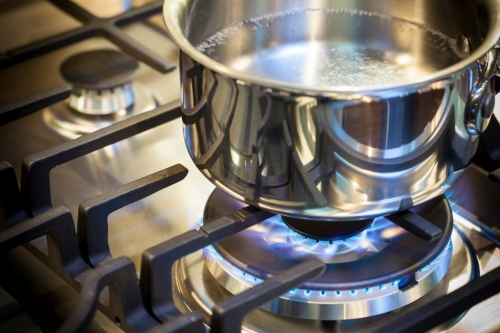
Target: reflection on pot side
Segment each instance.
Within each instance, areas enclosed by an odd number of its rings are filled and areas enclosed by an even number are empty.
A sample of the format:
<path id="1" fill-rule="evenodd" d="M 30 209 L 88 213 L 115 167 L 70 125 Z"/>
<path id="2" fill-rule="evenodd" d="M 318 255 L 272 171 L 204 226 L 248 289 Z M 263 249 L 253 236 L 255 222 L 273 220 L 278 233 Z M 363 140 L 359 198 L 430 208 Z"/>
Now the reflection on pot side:
<path id="1" fill-rule="evenodd" d="M 184 1 L 166 2 L 165 17 L 167 28 L 180 49 L 181 95 L 187 147 L 198 168 L 216 185 L 237 199 L 280 214 L 315 220 L 346 220 L 368 219 L 406 209 L 442 194 L 460 175 L 476 151 L 479 134 L 487 123 L 491 114 L 494 89 L 490 83 L 496 72 L 496 50 L 492 48 L 492 34 L 499 35 L 494 16 L 482 25 L 474 23 L 482 12 L 473 1 L 465 4 L 467 15 L 449 11 L 450 2 L 412 1 L 388 1 L 375 3 L 368 1 L 297 2 L 291 1 L 272 3 L 259 0 L 245 4 L 245 11 L 236 5 L 230 10 L 214 11 L 214 8 L 229 8 L 224 0 L 209 4 L 199 3 L 188 6 Z M 291 51 L 292 55 L 276 58 L 272 55 Z M 401 73 L 386 73 L 393 68 L 401 68 Z M 326 63 L 322 56 L 339 58 Z M 420 15 L 431 7 L 433 15 Z M 485 0 L 487 6 L 496 8 L 492 1 Z M 193 16 L 197 18 L 196 25 L 189 25 Z M 448 18 L 454 25 L 445 24 Z"/>

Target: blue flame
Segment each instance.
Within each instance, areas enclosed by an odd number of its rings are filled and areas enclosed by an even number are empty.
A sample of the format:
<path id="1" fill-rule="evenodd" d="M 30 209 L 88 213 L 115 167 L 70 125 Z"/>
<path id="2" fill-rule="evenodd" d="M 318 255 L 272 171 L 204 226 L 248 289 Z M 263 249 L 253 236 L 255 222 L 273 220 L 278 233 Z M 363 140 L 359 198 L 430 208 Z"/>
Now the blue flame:
<path id="1" fill-rule="evenodd" d="M 388 239 L 392 238 L 382 234 L 383 231 L 393 231 L 397 234 L 404 232 L 401 228 L 395 225 L 391 222 L 383 218 L 376 219 L 373 224 L 363 231 L 351 237 L 341 240 L 337 240 L 327 241 L 308 238 L 292 230 L 285 224 L 280 216 L 274 216 L 253 229 L 261 237 L 274 249 L 291 257 L 299 259 L 305 259 L 310 256 L 316 256 L 328 263 L 353 261 L 373 254 L 378 252 L 388 244 Z"/>

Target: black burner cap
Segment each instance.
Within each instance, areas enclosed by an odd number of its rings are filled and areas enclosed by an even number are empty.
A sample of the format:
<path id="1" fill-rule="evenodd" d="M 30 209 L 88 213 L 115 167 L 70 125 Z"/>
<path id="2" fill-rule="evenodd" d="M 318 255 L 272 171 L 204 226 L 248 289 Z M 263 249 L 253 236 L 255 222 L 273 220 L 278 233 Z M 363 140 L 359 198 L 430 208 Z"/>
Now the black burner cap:
<path id="1" fill-rule="evenodd" d="M 282 219 L 289 228 L 306 237 L 319 240 L 340 240 L 348 238 L 361 232 L 373 223 L 374 219 L 354 221 L 311 221 L 298 218 L 294 218 L 286 216 L 282 216 Z"/>
<path id="2" fill-rule="evenodd" d="M 75 87 L 94 90 L 111 89 L 123 85 L 132 81 L 139 67 L 138 62 L 133 58 L 126 54 L 113 50 L 94 50 L 75 55 L 67 59 L 61 66 L 61 73 L 64 79 Z"/>

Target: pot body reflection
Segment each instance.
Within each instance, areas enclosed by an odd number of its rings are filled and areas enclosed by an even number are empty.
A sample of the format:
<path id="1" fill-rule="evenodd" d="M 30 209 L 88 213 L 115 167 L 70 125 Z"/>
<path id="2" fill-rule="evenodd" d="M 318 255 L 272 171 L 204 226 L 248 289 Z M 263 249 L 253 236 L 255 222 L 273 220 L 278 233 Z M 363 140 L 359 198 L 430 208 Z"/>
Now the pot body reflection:
<path id="1" fill-rule="evenodd" d="M 436 82 L 425 89 L 401 92 L 387 98 L 353 95 L 326 97 L 316 97 L 286 92 L 245 83 L 202 67 L 185 54 L 181 54 L 182 85 L 186 144 L 195 163 L 208 179 L 234 197 L 265 209 L 282 214 L 311 219 L 334 220 L 348 220 L 374 217 L 406 209 L 443 193 L 469 163 L 476 150 L 479 136 L 469 134 L 465 127 L 464 116 L 468 99 L 479 70 L 476 63 L 448 80 Z"/>
<path id="2" fill-rule="evenodd" d="M 493 109 L 494 77 L 497 73 L 497 43 L 500 36 L 500 3 L 495 0 L 459 0 L 419 0 L 331 0 L 227 1 L 166 0 L 164 10 L 165 23 L 170 36 L 180 49 L 181 94 L 186 145 L 194 162 L 209 180 L 235 198 L 276 213 L 316 220 L 360 220 L 400 211 L 442 194 L 468 165 L 477 148 L 479 134 L 487 125 Z"/>

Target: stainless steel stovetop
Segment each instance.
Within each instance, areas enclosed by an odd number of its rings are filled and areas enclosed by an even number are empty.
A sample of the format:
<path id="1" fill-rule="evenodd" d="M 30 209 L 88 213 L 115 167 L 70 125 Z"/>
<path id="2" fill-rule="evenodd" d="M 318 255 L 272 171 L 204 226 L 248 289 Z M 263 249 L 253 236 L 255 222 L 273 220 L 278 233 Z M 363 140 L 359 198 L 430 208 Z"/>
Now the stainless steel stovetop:
<path id="1" fill-rule="evenodd" d="M 199 226 L 207 199 L 214 188 L 195 167 L 185 148 L 181 120 L 177 119 L 57 167 L 51 172 L 52 198 L 53 206 L 66 206 L 77 221 L 78 206 L 82 201 L 180 162 L 190 171 L 183 181 L 112 213 L 108 220 L 109 241 L 112 257 L 129 256 L 139 272 L 142 252 L 151 247 Z M 472 164 L 457 184 L 447 193 L 454 209 L 455 223 L 467 236 L 473 246 L 482 274 L 500 266 L 500 243 L 492 237 L 486 238 L 479 225 L 489 225 L 489 232 L 500 232 L 500 222 L 496 224 L 495 217 L 500 217 L 500 189 L 488 181 L 486 172 Z M 1 280 L 3 289 L 22 288 L 27 290 L 19 293 L 23 299 L 37 299 L 25 310 L 46 312 L 48 320 L 58 322 L 70 315 L 79 295 L 21 247 L 0 256 L 0 267 L 8 267 Z M 87 40 L 0 71 L 0 105 L 34 94 L 64 82 L 59 73 L 59 68 L 63 60 L 74 54 L 93 49 L 118 49 L 104 38 L 92 38 Z M 22 5 L 6 2 L 0 4 L 0 31 L 16 31 L 11 37 L 0 40 L 0 52 L 52 33 L 46 26 L 51 26 L 59 32 L 79 25 L 61 13 L 53 17 L 54 7 L 45 1 L 24 1 Z M 68 140 L 48 126 L 43 118 L 44 110 L 10 123 L 0 128 L 0 161 L 7 161 L 13 165 L 19 180 L 21 176 L 21 162 L 26 157 Z M 474 307 L 455 325 L 448 330 L 451 332 L 489 332 L 500 331 L 500 296 L 496 295 Z M 161 19 L 157 17 L 152 21 L 137 23 L 123 29 L 126 33 L 169 60 L 177 64 L 177 49 L 159 27 Z M 163 75 L 142 63 L 136 79 L 154 92 L 160 105 L 176 100 L 179 96 L 178 69 Z M 112 15 L 127 5 L 128 1 L 80 1 L 97 13 Z M 119 327 L 99 312 L 89 328 L 90 331 L 121 331 Z M 450 291 L 467 280 L 469 274 L 467 266 L 460 263 L 451 269 L 463 269 L 449 286 Z M 313 325 L 309 332 L 334 332 L 337 328 Z M 303 323 L 291 320 L 282 329 L 306 328 Z M 201 268 L 193 263 L 188 270 L 201 272 Z M 196 262 L 196 254 L 188 259 L 186 265 Z M 196 289 L 205 282 L 195 278 Z M 262 318 L 252 313 L 252 321 Z M 47 19 L 49 15 L 54 18 L 50 25 Z"/>

